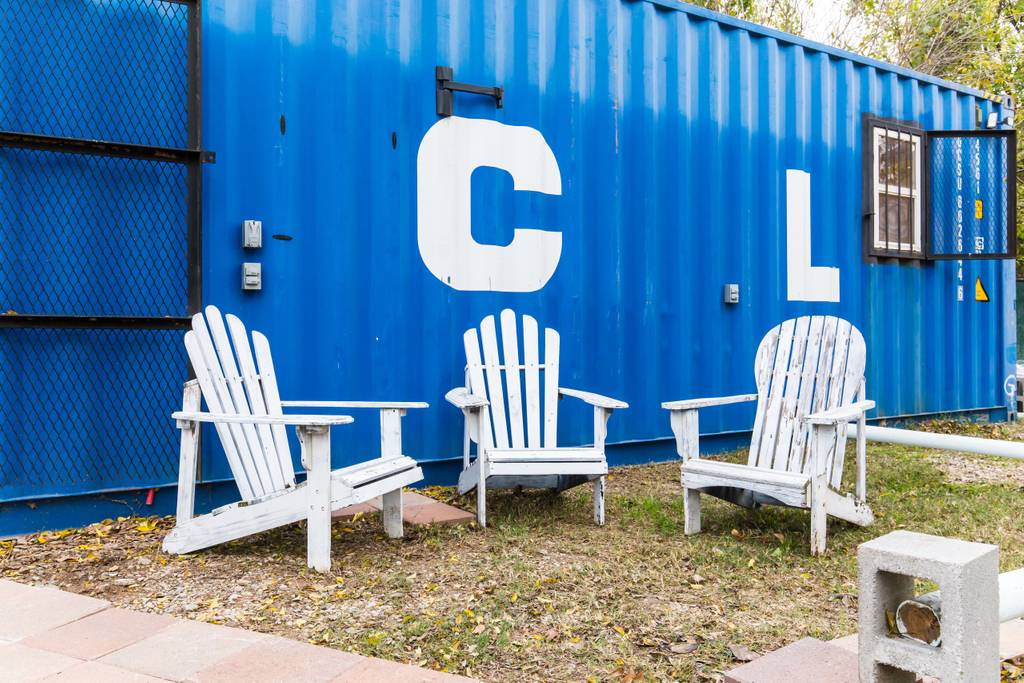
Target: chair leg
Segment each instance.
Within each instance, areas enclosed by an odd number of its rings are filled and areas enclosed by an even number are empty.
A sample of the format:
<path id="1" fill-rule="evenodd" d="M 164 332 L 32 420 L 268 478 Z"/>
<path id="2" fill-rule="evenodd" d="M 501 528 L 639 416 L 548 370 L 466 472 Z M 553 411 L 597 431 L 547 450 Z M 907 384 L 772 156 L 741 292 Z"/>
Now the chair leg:
<path id="1" fill-rule="evenodd" d="M 391 538 L 402 538 L 404 533 L 403 526 L 403 512 L 402 489 L 398 490 L 383 494 L 382 498 L 383 508 L 382 512 L 385 532 Z"/>
<path id="2" fill-rule="evenodd" d="M 319 572 L 329 572 L 331 568 L 331 483 L 330 460 L 330 442 L 328 429 L 320 427 L 307 428 L 299 427 L 303 431 L 302 446 L 309 449 L 309 459 L 311 463 L 306 484 L 308 505 L 307 512 L 307 566 Z"/>
<path id="3" fill-rule="evenodd" d="M 603 476 L 594 481 L 594 492 L 593 497 L 594 519 L 595 523 L 599 526 L 605 525 L 605 505 L 604 501 L 605 487 L 605 477 Z"/>
<path id="4" fill-rule="evenodd" d="M 826 550 L 827 518 L 824 492 L 825 484 L 823 480 L 812 479 L 810 486 L 810 510 L 811 514 L 810 549 L 813 556 L 823 555 Z"/>
<path id="5" fill-rule="evenodd" d="M 477 486 L 477 522 L 481 528 L 486 528 L 486 479 L 483 473 L 483 469 L 482 465 Z"/>
<path id="6" fill-rule="evenodd" d="M 701 529 L 701 512 L 700 491 L 697 489 L 684 488 L 684 531 L 685 535 L 692 535 L 700 533 Z"/>

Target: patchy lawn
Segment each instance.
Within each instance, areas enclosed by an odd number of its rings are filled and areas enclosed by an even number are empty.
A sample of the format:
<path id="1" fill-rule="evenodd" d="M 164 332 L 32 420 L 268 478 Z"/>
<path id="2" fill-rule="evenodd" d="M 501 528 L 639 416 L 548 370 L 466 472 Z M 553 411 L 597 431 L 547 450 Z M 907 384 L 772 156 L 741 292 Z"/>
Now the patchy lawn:
<path id="1" fill-rule="evenodd" d="M 878 522 L 867 530 L 830 519 L 827 557 L 815 559 L 808 556 L 808 513 L 772 508 L 751 512 L 704 497 L 704 534 L 684 538 L 676 463 L 615 470 L 608 484 L 607 527 L 593 526 L 589 485 L 562 494 L 489 492 L 490 528 L 410 528 L 402 541 L 385 539 L 375 518 L 334 525 L 334 574 L 320 575 L 305 569 L 305 530 L 300 524 L 183 557 L 164 556 L 158 546 L 172 519 L 127 518 L 0 543 L 0 575 L 23 582 L 45 583 L 110 600 L 116 605 L 270 632 L 356 652 L 472 675 L 487 680 L 712 680 L 751 650 L 761 653 L 808 635 L 830 640 L 856 630 L 856 545 L 893 529 L 902 528 L 999 544 L 1003 571 L 1024 565 L 1024 463 L 875 444 L 869 448 L 869 488 Z M 1003 438 L 1023 438 L 1021 427 L 970 427 Z M 452 502 L 452 489 L 433 489 L 427 493 Z M 455 502 L 473 510 L 471 497 Z"/>

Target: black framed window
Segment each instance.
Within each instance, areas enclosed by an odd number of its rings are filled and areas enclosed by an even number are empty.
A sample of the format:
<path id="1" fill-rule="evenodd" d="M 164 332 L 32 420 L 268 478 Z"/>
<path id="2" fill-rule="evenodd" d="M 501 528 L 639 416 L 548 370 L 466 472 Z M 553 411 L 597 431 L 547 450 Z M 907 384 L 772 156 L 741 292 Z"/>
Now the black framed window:
<path id="1" fill-rule="evenodd" d="M 863 185 L 866 251 L 869 256 L 920 259 L 926 257 L 924 192 L 926 172 L 924 167 L 925 135 L 923 130 L 904 123 L 867 117 L 864 128 L 864 150 Z"/>

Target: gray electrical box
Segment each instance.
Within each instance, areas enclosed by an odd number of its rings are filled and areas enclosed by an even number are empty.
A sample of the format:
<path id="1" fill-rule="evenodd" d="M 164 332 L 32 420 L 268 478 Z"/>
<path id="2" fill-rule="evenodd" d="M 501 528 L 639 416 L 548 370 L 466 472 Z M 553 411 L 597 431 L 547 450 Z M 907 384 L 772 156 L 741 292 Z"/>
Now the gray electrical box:
<path id="1" fill-rule="evenodd" d="M 262 286 L 261 263 L 252 263 L 248 262 L 242 264 L 242 290 L 261 290 Z"/>
<path id="2" fill-rule="evenodd" d="M 723 302 L 727 304 L 737 304 L 739 301 L 739 284 L 726 284 L 723 288 Z"/>
<path id="3" fill-rule="evenodd" d="M 243 248 L 261 248 L 262 244 L 262 225 L 261 221 L 255 220 L 245 220 L 243 224 Z"/>

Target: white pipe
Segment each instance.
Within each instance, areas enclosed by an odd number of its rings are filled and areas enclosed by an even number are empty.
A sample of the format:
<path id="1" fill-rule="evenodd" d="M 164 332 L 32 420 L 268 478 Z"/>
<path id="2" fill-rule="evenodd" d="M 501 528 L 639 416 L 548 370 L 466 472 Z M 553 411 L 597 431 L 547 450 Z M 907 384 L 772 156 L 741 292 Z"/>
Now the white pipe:
<path id="1" fill-rule="evenodd" d="M 1024 616 L 1024 568 L 999 574 L 998 580 L 999 606 L 998 619 L 1001 624 Z M 932 605 L 937 604 L 941 605 L 941 596 L 939 590 L 914 599 Z"/>
<path id="2" fill-rule="evenodd" d="M 899 444 L 918 447 L 948 450 L 1019 459 L 1024 460 L 1024 442 L 1017 442 L 910 430 L 875 426 L 865 426 L 867 441 Z M 856 438 L 857 423 L 849 423 L 848 428 L 848 438 Z"/>
<path id="3" fill-rule="evenodd" d="M 999 574 L 999 619 L 1001 623 L 1024 616 L 1024 568 Z"/>

